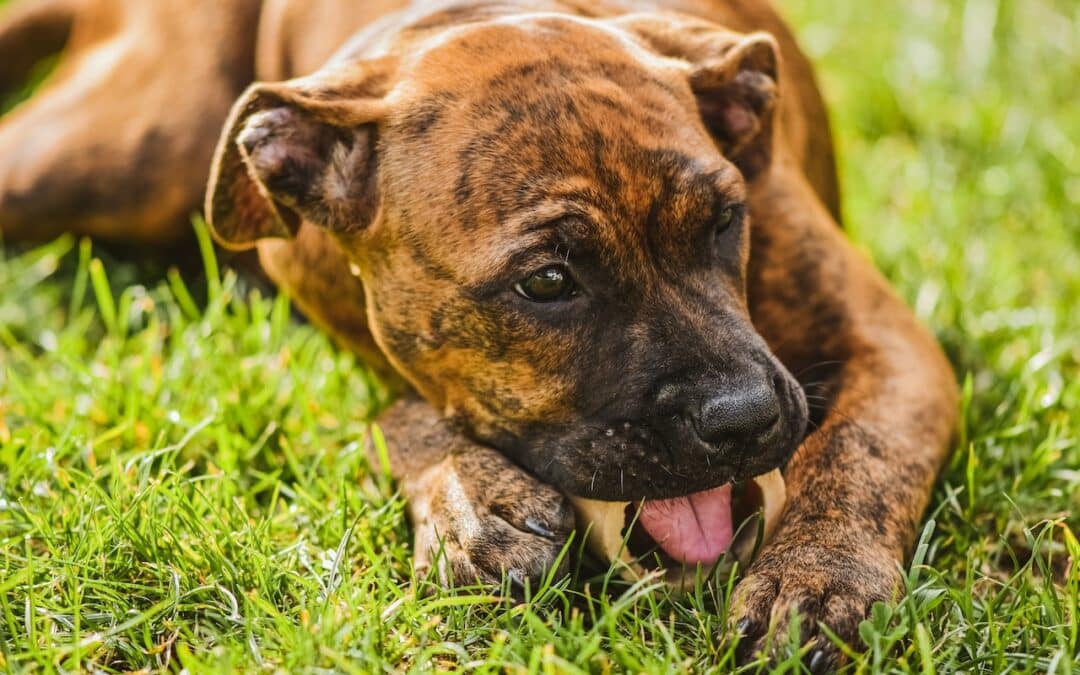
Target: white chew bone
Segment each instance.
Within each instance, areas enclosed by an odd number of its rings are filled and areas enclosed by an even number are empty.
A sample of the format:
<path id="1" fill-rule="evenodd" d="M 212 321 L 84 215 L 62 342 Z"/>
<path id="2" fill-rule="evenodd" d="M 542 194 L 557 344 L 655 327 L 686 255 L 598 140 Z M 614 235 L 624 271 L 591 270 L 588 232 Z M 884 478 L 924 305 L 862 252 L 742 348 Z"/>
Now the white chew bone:
<path id="1" fill-rule="evenodd" d="M 629 502 L 608 502 L 571 497 L 576 512 L 579 531 L 588 530 L 587 544 L 592 552 L 608 562 L 618 560 L 624 563 L 621 575 L 630 580 L 647 573 L 625 545 L 628 512 L 633 513 Z M 731 554 L 742 565 L 748 564 L 755 548 L 759 523 L 763 523 L 762 531 L 763 541 L 768 541 L 775 529 L 786 502 L 785 484 L 779 469 L 751 479 L 760 492 L 760 504 L 751 518 L 746 523 L 734 523 L 737 534 L 731 545 Z M 667 569 L 666 580 L 672 587 L 681 588 L 692 585 L 698 570 L 691 568 Z"/>

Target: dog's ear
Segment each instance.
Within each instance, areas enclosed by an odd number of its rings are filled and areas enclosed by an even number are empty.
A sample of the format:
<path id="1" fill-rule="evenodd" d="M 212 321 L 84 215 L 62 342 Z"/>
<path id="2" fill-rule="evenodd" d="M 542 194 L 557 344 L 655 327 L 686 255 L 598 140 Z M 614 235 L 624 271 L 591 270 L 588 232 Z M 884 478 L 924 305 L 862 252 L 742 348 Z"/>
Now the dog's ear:
<path id="1" fill-rule="evenodd" d="M 279 83 L 260 83 L 251 86 L 233 108 L 216 152 L 206 199 L 206 215 L 217 240 L 228 248 L 249 248 L 262 238 L 294 236 L 303 220 L 344 234 L 365 229 L 376 215 L 379 204 L 376 149 L 378 124 L 386 115 L 385 96 L 389 88 L 388 65 L 382 62 L 362 62 L 336 66 L 306 78 Z"/>
<path id="2" fill-rule="evenodd" d="M 753 33 L 742 37 L 720 55 L 695 65 L 689 80 L 698 100 L 703 119 L 725 153 L 741 170 L 749 181 L 767 168 L 772 158 L 774 118 L 778 95 L 778 73 L 779 51 L 775 39 L 767 33 Z"/>
<path id="3" fill-rule="evenodd" d="M 733 32 L 707 21 L 675 14 L 631 14 L 618 22 L 645 41 L 648 46 L 660 55 L 685 61 L 691 88 L 696 97 L 703 121 L 726 156 L 738 166 L 749 181 L 768 167 L 772 156 L 774 114 L 778 102 L 779 46 L 769 33 L 759 32 L 745 34 Z"/>

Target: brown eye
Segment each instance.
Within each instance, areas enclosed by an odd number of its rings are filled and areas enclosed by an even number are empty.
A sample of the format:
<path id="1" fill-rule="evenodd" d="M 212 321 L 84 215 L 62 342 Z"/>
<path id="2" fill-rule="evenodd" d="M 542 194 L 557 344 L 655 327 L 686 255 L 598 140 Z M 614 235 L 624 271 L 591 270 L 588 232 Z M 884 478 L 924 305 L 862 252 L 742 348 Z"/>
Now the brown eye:
<path id="1" fill-rule="evenodd" d="M 515 291 L 524 298 L 534 302 L 553 302 L 570 298 L 576 293 L 577 288 L 565 266 L 555 265 L 540 269 L 515 285 Z"/>

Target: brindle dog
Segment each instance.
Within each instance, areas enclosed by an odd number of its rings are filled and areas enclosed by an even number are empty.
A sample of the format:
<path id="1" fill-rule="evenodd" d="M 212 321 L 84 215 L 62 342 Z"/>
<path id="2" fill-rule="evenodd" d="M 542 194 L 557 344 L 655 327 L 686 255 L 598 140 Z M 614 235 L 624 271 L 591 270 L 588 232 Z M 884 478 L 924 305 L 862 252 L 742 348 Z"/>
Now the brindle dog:
<path id="1" fill-rule="evenodd" d="M 840 231 L 838 190 L 826 116 L 808 63 L 764 0 L 422 2 L 321 0 L 25 0 L 8 9 L 0 29 L 0 88 L 12 88 L 40 56 L 67 46 L 58 71 L 36 96 L 0 122 L 0 229 L 8 240 L 50 237 L 64 230 L 137 242 L 167 242 L 181 236 L 205 182 L 222 121 L 226 129 L 214 159 L 206 210 L 219 241 L 234 248 L 257 247 L 264 268 L 310 316 L 406 392 L 381 419 L 417 533 L 417 566 L 433 565 L 430 552 L 446 539 L 440 572 L 467 579 L 534 578 L 549 568 L 574 524 L 564 493 L 611 500 L 677 497 L 785 466 L 790 499 L 778 531 L 739 585 L 733 614 L 750 652 L 798 611 L 807 641 L 825 624 L 852 643 L 871 603 L 895 597 L 902 562 L 950 442 L 957 407 L 954 378 L 936 343 Z M 810 665 L 829 666 L 838 653 L 819 638 Z"/>

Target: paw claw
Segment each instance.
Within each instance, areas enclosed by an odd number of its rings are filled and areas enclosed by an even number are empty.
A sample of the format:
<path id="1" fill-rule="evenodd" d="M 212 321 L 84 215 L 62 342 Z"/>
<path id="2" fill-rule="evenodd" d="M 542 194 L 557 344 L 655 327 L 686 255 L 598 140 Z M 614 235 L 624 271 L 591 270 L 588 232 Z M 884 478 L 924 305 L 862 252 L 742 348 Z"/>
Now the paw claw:
<path id="1" fill-rule="evenodd" d="M 557 538 L 557 534 L 547 527 L 547 526 L 537 519 L 533 517 L 527 517 L 524 522 L 526 528 L 533 533 L 544 538 L 553 540 Z"/>
<path id="2" fill-rule="evenodd" d="M 827 672 L 828 670 L 828 658 L 824 650 L 820 649 L 815 649 L 810 653 L 808 663 L 808 669 L 815 675 Z"/>
<path id="3" fill-rule="evenodd" d="M 513 568 L 506 571 L 506 576 L 514 587 L 524 588 L 526 585 L 526 580 L 524 571 L 517 568 Z"/>

